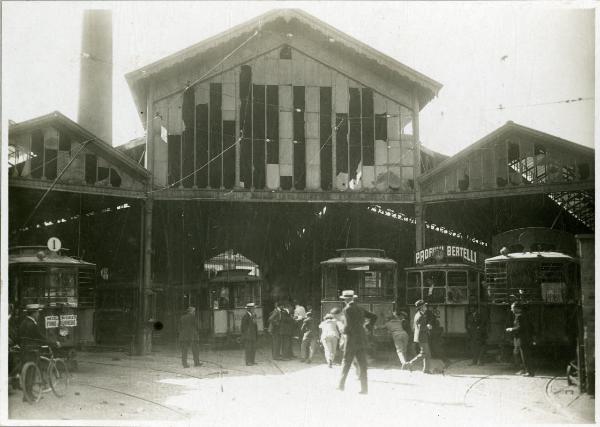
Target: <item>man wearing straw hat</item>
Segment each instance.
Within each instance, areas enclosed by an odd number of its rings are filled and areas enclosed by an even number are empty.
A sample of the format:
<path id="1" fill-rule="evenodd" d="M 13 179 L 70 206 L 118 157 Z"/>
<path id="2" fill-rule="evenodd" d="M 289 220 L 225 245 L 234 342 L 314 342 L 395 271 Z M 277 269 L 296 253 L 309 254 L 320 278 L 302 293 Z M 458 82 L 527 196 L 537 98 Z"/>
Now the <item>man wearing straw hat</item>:
<path id="1" fill-rule="evenodd" d="M 256 344 L 258 331 L 256 316 L 254 312 L 255 304 L 249 302 L 246 306 L 246 312 L 242 318 L 241 323 L 241 339 L 244 343 L 245 355 L 245 362 L 247 366 L 255 365 Z"/>
<path id="2" fill-rule="evenodd" d="M 343 312 L 346 319 L 345 327 L 343 331 L 346 337 L 346 341 L 343 358 L 342 374 L 338 385 L 338 389 L 343 391 L 345 387 L 345 382 L 349 371 L 353 361 L 356 357 L 359 367 L 359 377 L 361 385 L 361 394 L 368 394 L 367 371 L 367 355 L 368 343 L 364 325 L 365 321 L 365 317 L 372 323 L 377 319 L 376 315 L 360 308 L 354 301 L 358 296 L 351 290 L 344 290 L 340 298 L 344 300 L 345 306 Z"/>
<path id="3" fill-rule="evenodd" d="M 420 350 L 416 357 L 415 357 L 404 366 L 412 370 L 414 363 L 422 359 L 423 361 L 423 373 L 430 374 L 429 365 L 431 357 L 431 353 L 429 341 L 429 331 L 433 328 L 426 315 L 427 308 L 427 304 L 424 300 L 419 300 L 414 303 L 417 310 L 415 315 L 413 324 L 414 334 L 413 341 L 419 345 Z"/>

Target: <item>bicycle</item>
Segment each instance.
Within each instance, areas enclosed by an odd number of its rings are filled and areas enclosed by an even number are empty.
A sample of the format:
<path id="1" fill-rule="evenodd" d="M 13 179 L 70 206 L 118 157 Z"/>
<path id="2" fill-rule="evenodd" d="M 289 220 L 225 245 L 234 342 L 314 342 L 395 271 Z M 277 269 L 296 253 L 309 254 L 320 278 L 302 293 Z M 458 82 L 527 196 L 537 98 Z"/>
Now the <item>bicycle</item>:
<path id="1" fill-rule="evenodd" d="M 21 369 L 20 382 L 20 386 L 24 394 L 25 399 L 30 403 L 34 403 L 39 401 L 43 393 L 51 390 L 57 397 L 61 398 L 66 394 L 70 380 L 70 375 L 65 361 L 61 358 L 55 358 L 52 350 L 50 346 L 41 346 L 40 349 L 47 350 L 47 355 L 40 355 L 36 354 L 35 361 L 30 360 L 25 362 Z"/>

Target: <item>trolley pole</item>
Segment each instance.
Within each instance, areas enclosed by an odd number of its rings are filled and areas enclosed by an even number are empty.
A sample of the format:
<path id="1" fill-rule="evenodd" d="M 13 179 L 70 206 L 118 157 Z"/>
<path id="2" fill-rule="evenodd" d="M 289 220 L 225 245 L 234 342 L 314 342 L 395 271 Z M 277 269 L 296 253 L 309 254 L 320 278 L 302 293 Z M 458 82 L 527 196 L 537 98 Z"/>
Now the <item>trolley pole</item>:
<path id="1" fill-rule="evenodd" d="M 148 91 L 147 100 L 146 119 L 147 123 L 146 130 L 146 167 L 150 174 L 147 184 L 147 188 L 146 199 L 144 200 L 143 243 L 144 247 L 143 254 L 143 271 L 139 302 L 140 306 L 138 312 L 138 344 L 137 355 L 144 355 L 151 346 L 151 334 L 146 334 L 147 323 L 149 316 L 150 298 L 152 291 L 152 241 L 153 219 L 153 201 L 154 175 L 154 142 L 155 126 L 160 125 L 160 121 L 154 118 L 154 112 L 153 104 L 154 92 L 154 84 L 151 82 Z"/>
<path id="2" fill-rule="evenodd" d="M 419 251 L 425 248 L 425 233 L 426 229 L 425 224 L 425 205 L 422 203 L 419 179 L 421 172 L 421 164 L 419 126 L 419 114 L 420 108 L 417 88 L 414 86 L 412 96 L 413 100 L 412 111 L 412 120 L 414 151 L 414 175 L 415 207 L 415 218 L 416 222 L 415 227 L 415 251 Z"/>

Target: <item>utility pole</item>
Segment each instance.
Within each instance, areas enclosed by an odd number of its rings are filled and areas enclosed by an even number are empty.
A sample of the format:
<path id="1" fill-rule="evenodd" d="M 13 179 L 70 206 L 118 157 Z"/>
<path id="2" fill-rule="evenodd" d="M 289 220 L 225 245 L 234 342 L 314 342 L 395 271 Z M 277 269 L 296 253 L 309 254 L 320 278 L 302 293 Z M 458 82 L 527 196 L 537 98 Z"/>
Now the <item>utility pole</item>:
<path id="1" fill-rule="evenodd" d="M 419 183 L 419 177 L 421 173 L 420 139 L 419 132 L 419 114 L 420 108 L 417 88 L 416 85 L 413 89 L 412 121 L 414 148 L 414 180 L 415 202 L 415 217 L 416 221 L 415 236 L 415 251 L 419 251 L 425 248 L 425 234 L 426 230 L 425 223 L 425 206 L 422 202 L 421 197 L 421 191 Z"/>
<path id="2" fill-rule="evenodd" d="M 154 84 L 151 82 L 148 89 L 146 114 L 146 168 L 149 172 L 149 178 L 147 182 L 146 193 L 146 198 L 144 201 L 144 226 L 143 243 L 144 247 L 143 268 L 143 276 L 141 282 L 138 333 L 138 355 L 144 355 L 147 349 L 151 347 L 151 334 L 146 334 L 146 323 L 149 319 L 150 300 L 152 292 L 152 257 L 153 201 L 154 175 L 154 134 L 160 135 L 160 128 L 161 122 L 158 117 L 154 118 L 154 106 L 153 102 L 154 94 Z"/>

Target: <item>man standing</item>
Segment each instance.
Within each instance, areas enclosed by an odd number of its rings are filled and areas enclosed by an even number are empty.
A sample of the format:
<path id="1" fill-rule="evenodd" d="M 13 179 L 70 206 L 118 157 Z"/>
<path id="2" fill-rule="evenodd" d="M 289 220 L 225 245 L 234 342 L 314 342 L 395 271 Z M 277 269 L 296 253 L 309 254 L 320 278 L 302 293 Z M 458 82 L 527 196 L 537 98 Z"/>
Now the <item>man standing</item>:
<path id="1" fill-rule="evenodd" d="M 242 318 L 241 323 L 241 339 L 244 343 L 245 355 L 246 366 L 255 365 L 255 361 L 256 345 L 258 330 L 256 317 L 254 312 L 255 304 L 249 302 L 246 306 L 246 312 Z"/>
<path id="2" fill-rule="evenodd" d="M 341 298 L 344 300 L 345 306 L 343 313 L 345 317 L 345 324 L 344 333 L 346 337 L 346 341 L 343 359 L 343 364 L 341 377 L 338 385 L 338 389 L 343 391 L 345 387 L 345 382 L 349 371 L 353 361 L 356 357 L 359 367 L 359 377 L 361 385 L 361 394 L 368 394 L 367 371 L 367 361 L 366 359 L 368 344 L 364 325 L 366 316 L 372 323 L 377 316 L 358 307 L 354 300 L 357 297 L 352 290 L 343 290 Z"/>
<path id="3" fill-rule="evenodd" d="M 295 323 L 292 317 L 291 311 L 289 306 L 284 305 L 281 311 L 280 323 L 279 332 L 281 341 L 282 357 L 283 360 L 289 360 L 293 358 L 292 340 L 292 336 L 294 332 Z"/>
<path id="4" fill-rule="evenodd" d="M 195 308 L 190 306 L 187 310 L 187 313 L 180 318 L 179 333 L 179 338 L 181 349 L 182 364 L 184 368 L 188 368 L 187 358 L 188 350 L 191 346 L 194 362 L 194 366 L 200 366 L 199 357 L 199 348 L 198 344 L 199 338 L 199 331 L 196 323 Z"/>
<path id="5" fill-rule="evenodd" d="M 416 361 L 423 359 L 423 373 L 430 374 L 429 367 L 429 361 L 431 357 L 431 352 L 429 342 L 429 332 L 432 328 L 432 325 L 428 321 L 426 314 L 427 308 L 427 304 L 423 300 L 419 300 L 414 303 L 417 310 L 414 319 L 413 326 L 414 332 L 413 341 L 419 345 L 420 350 L 416 357 L 406 364 L 408 368 L 412 368 L 412 367 Z"/>
<path id="6" fill-rule="evenodd" d="M 280 334 L 281 314 L 281 310 L 278 302 L 275 302 L 275 306 L 274 309 L 269 316 L 268 321 L 269 324 L 268 329 L 272 339 L 272 356 L 273 360 L 281 360 L 281 338 Z"/>
<path id="7" fill-rule="evenodd" d="M 479 365 L 483 364 L 483 356 L 485 352 L 485 348 L 487 337 L 487 325 L 482 317 L 478 308 L 470 305 L 466 326 L 470 345 L 470 349 L 472 357 L 472 365 Z"/>
<path id="8" fill-rule="evenodd" d="M 513 356 L 517 365 L 522 365 L 523 369 L 518 371 L 516 375 L 534 376 L 530 356 L 533 332 L 531 323 L 528 317 L 523 311 L 523 307 L 520 302 L 515 302 L 510 306 L 514 316 L 513 328 L 507 328 L 506 331 L 513 334 L 513 342 L 514 346 L 513 351 Z"/>

